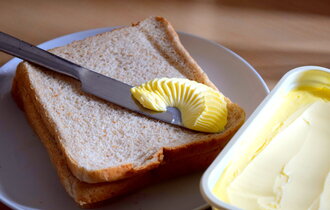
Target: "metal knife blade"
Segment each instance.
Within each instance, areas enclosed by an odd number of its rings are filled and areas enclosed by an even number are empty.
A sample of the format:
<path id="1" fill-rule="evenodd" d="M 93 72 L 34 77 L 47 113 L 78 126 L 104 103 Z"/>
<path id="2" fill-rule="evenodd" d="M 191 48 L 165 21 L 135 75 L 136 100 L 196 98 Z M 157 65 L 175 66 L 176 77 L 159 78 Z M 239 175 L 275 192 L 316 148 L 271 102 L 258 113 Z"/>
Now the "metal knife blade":
<path id="1" fill-rule="evenodd" d="M 88 93 L 135 112 L 142 114 L 146 116 L 172 124 L 182 126 L 181 114 L 179 110 L 173 107 L 168 107 L 167 112 L 155 112 L 141 106 L 132 96 L 130 90 L 132 86 L 90 70 L 89 70 L 71 62 L 53 54 L 2 32 L 0 32 L 0 50 L 7 53 L 49 69 L 72 77 L 81 81 L 82 86 L 82 90 Z"/>

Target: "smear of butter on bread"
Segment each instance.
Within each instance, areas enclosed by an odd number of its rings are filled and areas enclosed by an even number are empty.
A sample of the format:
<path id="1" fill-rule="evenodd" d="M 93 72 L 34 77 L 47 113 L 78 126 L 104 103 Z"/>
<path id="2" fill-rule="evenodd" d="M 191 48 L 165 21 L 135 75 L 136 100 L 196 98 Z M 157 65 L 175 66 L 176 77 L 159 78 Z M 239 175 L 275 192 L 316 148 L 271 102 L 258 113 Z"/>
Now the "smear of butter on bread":
<path id="1" fill-rule="evenodd" d="M 149 109 L 162 112 L 166 111 L 167 107 L 175 107 L 179 109 L 181 113 L 182 121 L 184 126 L 190 129 L 203 132 L 217 133 L 223 131 L 227 122 L 227 104 L 224 95 L 208 86 L 191 80 L 179 78 L 163 78 L 159 79 L 155 79 L 133 88 L 131 90 L 133 97 L 140 102 L 142 106 Z"/>

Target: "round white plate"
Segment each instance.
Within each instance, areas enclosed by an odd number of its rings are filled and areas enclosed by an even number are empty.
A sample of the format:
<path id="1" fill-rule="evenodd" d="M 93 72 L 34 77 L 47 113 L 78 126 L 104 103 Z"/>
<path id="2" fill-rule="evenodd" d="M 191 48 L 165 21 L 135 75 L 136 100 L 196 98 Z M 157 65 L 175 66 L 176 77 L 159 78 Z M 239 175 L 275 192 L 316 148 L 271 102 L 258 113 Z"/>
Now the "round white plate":
<path id="1" fill-rule="evenodd" d="M 0 201 L 15 209 L 80 209 L 69 196 L 61 185 L 54 169 L 51 164 L 46 151 L 37 137 L 27 122 L 23 112 L 15 104 L 10 94 L 12 80 L 17 64 L 22 60 L 14 58 L 0 68 Z M 248 117 L 269 91 L 265 83 L 252 66 L 236 54 L 214 42 L 184 33 L 179 33 L 182 43 L 204 70 L 210 78 L 224 94 L 243 107 Z M 202 173 L 197 173 L 190 175 L 170 180 L 160 184 L 151 186 L 106 205 L 102 209 L 193 209 L 203 204 L 204 202 L 199 192 L 199 184 Z M 57 38 L 39 45 L 42 49 L 48 49 L 64 45 L 76 40 L 114 29 L 112 28 L 103 28 L 71 34 Z"/>

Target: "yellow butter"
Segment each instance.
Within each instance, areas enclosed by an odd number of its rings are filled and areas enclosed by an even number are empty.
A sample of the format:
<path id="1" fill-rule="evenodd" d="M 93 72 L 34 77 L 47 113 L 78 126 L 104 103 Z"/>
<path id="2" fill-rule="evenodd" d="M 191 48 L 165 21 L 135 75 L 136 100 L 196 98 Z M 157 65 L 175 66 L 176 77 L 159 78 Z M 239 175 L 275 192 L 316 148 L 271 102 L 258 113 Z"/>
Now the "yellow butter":
<path id="1" fill-rule="evenodd" d="M 133 88 L 131 90 L 133 97 L 137 100 L 146 108 L 156 111 L 166 111 L 166 107 L 175 107 L 179 109 L 181 113 L 183 124 L 187 128 L 198 131 L 214 133 L 222 131 L 227 123 L 227 104 L 223 95 L 219 92 L 203 84 L 186 79 L 178 78 L 162 78 L 160 79 L 155 79 Z"/>
<path id="2" fill-rule="evenodd" d="M 284 97 L 280 100 L 274 115 L 270 118 L 269 122 L 262 126 L 258 133 L 257 137 L 247 148 L 238 159 L 233 160 L 227 167 L 214 187 L 214 194 L 222 200 L 244 209 L 330 209 L 330 132 L 330 99 L 329 74 L 323 75 L 324 84 L 319 85 L 311 84 L 306 84 L 291 91 Z"/>

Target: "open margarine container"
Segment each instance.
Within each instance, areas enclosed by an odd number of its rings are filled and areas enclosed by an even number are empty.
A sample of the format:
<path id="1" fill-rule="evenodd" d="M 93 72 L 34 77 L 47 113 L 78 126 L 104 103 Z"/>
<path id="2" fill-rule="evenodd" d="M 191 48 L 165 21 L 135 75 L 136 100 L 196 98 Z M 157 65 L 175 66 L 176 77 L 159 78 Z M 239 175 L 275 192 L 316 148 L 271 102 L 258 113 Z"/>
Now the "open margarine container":
<path id="1" fill-rule="evenodd" d="M 247 121 L 231 140 L 205 172 L 201 181 L 201 192 L 205 200 L 214 208 L 237 209 L 241 208 L 248 209 L 275 209 L 280 207 L 290 209 L 302 209 L 306 207 L 312 209 L 330 209 L 330 118 L 330 69 L 314 66 L 304 66 L 289 71 L 279 82 L 271 92 L 257 108 Z"/>

